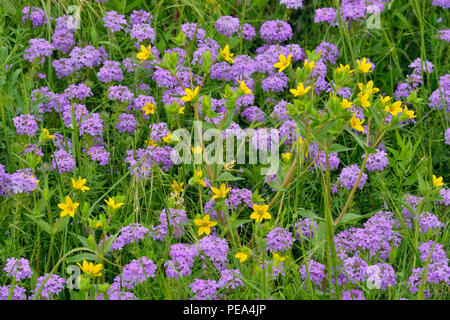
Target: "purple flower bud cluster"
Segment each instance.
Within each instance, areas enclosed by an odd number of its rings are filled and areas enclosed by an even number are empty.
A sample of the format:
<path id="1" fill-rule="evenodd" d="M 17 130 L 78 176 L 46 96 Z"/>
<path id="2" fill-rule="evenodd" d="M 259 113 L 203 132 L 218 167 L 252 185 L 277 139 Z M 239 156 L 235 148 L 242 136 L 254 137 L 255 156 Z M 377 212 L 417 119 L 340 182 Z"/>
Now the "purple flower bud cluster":
<path id="1" fill-rule="evenodd" d="M 8 277 L 17 279 L 16 280 L 16 281 L 20 281 L 25 279 L 28 278 L 32 279 L 31 278 L 33 274 L 32 270 L 30 269 L 29 262 L 27 259 L 23 258 L 18 259 L 11 257 L 12 258 L 7 258 L 6 264 L 4 268 L 3 269 Z"/>
<path id="2" fill-rule="evenodd" d="M 244 283 L 241 279 L 242 275 L 240 271 L 237 269 L 227 269 L 221 271 L 221 276 L 218 282 L 218 285 L 220 288 L 231 289 L 233 290 L 240 287 L 244 287 Z"/>
<path id="3" fill-rule="evenodd" d="M 328 158 L 328 166 L 329 170 L 334 170 L 338 168 L 340 163 L 340 159 L 338 157 L 338 152 L 332 152 L 327 155 L 325 151 L 318 148 L 317 143 L 312 142 L 309 147 L 308 157 L 314 161 L 316 167 L 323 171 L 327 170 L 327 156 Z M 346 171 L 345 170 L 344 177 L 344 182 L 346 182 L 347 176 L 351 173 Z M 356 182 L 357 175 L 354 181 Z M 346 168 L 342 170 L 343 173 Z M 365 180 L 362 184 L 364 185 Z M 356 166 L 355 164 L 351 166 Z"/>
<path id="4" fill-rule="evenodd" d="M 131 26 L 130 34 L 130 38 L 132 39 L 136 39 L 138 43 L 142 43 L 146 40 L 150 40 L 151 43 L 154 43 L 155 39 L 155 32 L 153 28 L 152 28 L 150 24 L 135 24 Z"/>
<path id="5" fill-rule="evenodd" d="M 138 166 L 133 169 L 132 173 L 136 178 L 141 179 L 147 179 L 150 175 L 152 173 L 151 169 L 156 166 L 161 166 L 161 170 L 168 171 L 172 167 L 172 163 L 171 156 L 174 149 L 169 146 L 161 146 L 153 147 L 149 146 L 149 147 L 145 149 L 141 148 L 134 150 L 127 150 L 126 152 L 127 156 L 124 161 L 129 164 L 128 170 L 132 168 L 135 164 L 145 157 Z"/>
<path id="6" fill-rule="evenodd" d="M 186 38 L 190 40 L 194 40 L 194 35 L 197 40 L 205 39 L 206 33 L 201 27 L 197 26 L 197 23 L 185 23 L 181 25 L 181 30 L 185 35 Z"/>
<path id="7" fill-rule="evenodd" d="M 349 190 L 352 189 L 355 184 L 360 173 L 360 169 L 357 164 L 353 164 L 349 166 L 342 169 L 341 173 L 339 176 L 338 180 L 341 186 L 342 186 Z M 367 178 L 367 174 L 363 173 L 362 174 L 362 175 L 357 188 L 361 189 L 363 188 L 365 183 L 366 183 Z"/>
<path id="8" fill-rule="evenodd" d="M 108 98 L 112 100 L 116 100 L 122 102 L 131 102 L 133 98 L 133 94 L 132 94 L 127 86 L 117 85 L 115 86 L 111 86 L 108 90 Z"/>
<path id="9" fill-rule="evenodd" d="M 333 26 L 337 26 L 337 20 L 336 18 L 337 12 L 334 8 L 328 7 L 324 7 L 326 8 L 317 8 L 315 11 L 314 19 L 314 23 L 326 22 L 327 23 L 332 25 Z"/>
<path id="10" fill-rule="evenodd" d="M 222 270 L 226 269 L 228 249 L 229 247 L 227 241 L 212 234 L 211 234 L 199 240 L 200 247 L 202 251 L 201 259 L 204 260 L 206 256 L 214 265 L 218 270 Z"/>
<path id="11" fill-rule="evenodd" d="M 91 147 L 87 153 L 90 156 L 93 161 L 98 161 L 101 166 L 105 166 L 109 163 L 109 159 L 110 153 L 101 145 L 95 145 Z"/>
<path id="12" fill-rule="evenodd" d="M 79 128 L 79 132 L 80 136 L 84 134 L 88 134 L 92 136 L 93 137 L 102 137 L 103 133 L 103 121 L 98 113 L 92 113 L 91 115 L 84 119 L 81 123 Z"/>
<path id="13" fill-rule="evenodd" d="M 191 269 L 194 264 L 194 259 L 198 256 L 199 252 L 198 248 L 194 245 L 190 245 L 181 243 L 172 245 L 169 253 L 172 259 L 163 264 L 166 268 L 166 273 L 168 278 L 172 278 L 179 279 L 179 275 L 183 276 L 187 276 L 191 274 L 192 270 Z"/>
<path id="14" fill-rule="evenodd" d="M 143 23 L 151 24 L 152 18 L 152 17 L 151 13 L 143 10 L 133 10 L 129 18 L 131 24 L 145 24 Z"/>
<path id="15" fill-rule="evenodd" d="M 303 238 L 311 239 L 315 236 L 314 235 L 318 230 L 318 225 L 316 221 L 314 219 L 310 218 L 304 218 L 306 219 L 301 219 L 294 226 L 296 238 L 301 242 Z"/>
<path id="16" fill-rule="evenodd" d="M 47 20 L 46 15 L 44 10 L 38 7 L 31 6 L 25 6 L 22 10 L 22 21 L 24 24 L 28 20 L 32 22 L 33 28 L 35 28 L 42 25 L 47 23 Z"/>
<path id="17" fill-rule="evenodd" d="M 17 134 L 22 135 L 34 136 L 38 129 L 38 126 L 36 120 L 34 116 L 29 114 L 25 114 L 16 117 L 12 119 L 14 124 L 15 125 Z"/>
<path id="18" fill-rule="evenodd" d="M 287 9 L 298 9 L 303 7 L 303 0 L 280 0 L 280 5 L 285 5 Z"/>
<path id="19" fill-rule="evenodd" d="M 217 20 L 215 24 L 215 27 L 218 33 L 222 34 L 231 38 L 236 32 L 238 32 L 240 26 L 240 22 L 239 19 L 231 16 L 222 16 L 217 19 Z"/>
<path id="20" fill-rule="evenodd" d="M 150 233 L 148 229 L 140 224 L 133 223 L 129 225 L 121 228 L 119 232 L 119 236 L 113 241 L 111 248 L 113 250 L 122 250 L 127 244 L 132 243 L 136 243 L 150 235 Z"/>
<path id="21" fill-rule="evenodd" d="M 265 122 L 265 113 L 261 109 L 256 106 L 252 106 L 248 107 L 242 111 L 241 112 L 241 117 L 242 117 L 252 123 L 254 122 L 258 123 L 262 123 Z"/>
<path id="22" fill-rule="evenodd" d="M 75 44 L 74 39 L 74 32 L 75 30 L 70 27 L 75 26 L 75 22 L 72 16 L 62 15 L 64 16 L 59 17 L 55 19 L 56 23 L 55 30 L 52 36 L 52 43 L 54 47 L 63 53 L 68 53 L 74 44 Z"/>
<path id="23" fill-rule="evenodd" d="M 120 62 L 107 60 L 103 62 L 103 66 L 102 67 L 97 74 L 98 77 L 101 82 L 107 83 L 115 81 L 120 82 L 123 80 L 123 73 L 120 67 Z"/>
<path id="24" fill-rule="evenodd" d="M 300 267 L 299 272 L 301 276 L 304 281 L 309 277 L 310 281 L 316 285 L 321 286 L 323 282 L 326 277 L 326 270 L 325 265 L 322 264 L 311 259 L 309 260 L 308 261 L 308 269 L 306 269 L 306 265 L 304 264 Z"/>
<path id="25" fill-rule="evenodd" d="M 0 286 L 0 300 L 27 300 L 26 291 L 26 289 L 16 284 L 13 289 L 11 299 L 9 298 L 11 290 L 12 285 Z"/>
<path id="26" fill-rule="evenodd" d="M 33 297 L 40 289 L 42 286 L 41 294 L 37 297 L 40 299 L 51 300 L 64 289 L 64 284 L 65 286 L 66 281 L 65 279 L 55 274 L 49 274 L 47 273 L 37 279 L 36 288 L 30 293 Z M 44 282 L 45 280 L 45 284 L 43 284 Z"/>
<path id="27" fill-rule="evenodd" d="M 449 115 L 450 113 L 450 108 L 449 110 L 450 100 L 450 74 L 447 74 L 440 77 L 438 87 L 435 91 L 433 91 L 429 98 L 429 107 L 433 109 L 440 110 L 446 110 Z"/>
<path id="28" fill-rule="evenodd" d="M 166 209 L 164 209 L 161 211 L 159 220 L 160 224 L 153 228 L 153 233 L 152 237 L 154 240 L 158 240 L 162 241 L 169 235 L 179 240 L 185 233 L 184 229 L 187 222 L 187 218 L 185 210 L 181 209 L 169 208 L 168 213 L 168 215 Z"/>
<path id="29" fill-rule="evenodd" d="M 267 249 L 274 252 L 279 251 L 285 251 L 290 250 L 295 239 L 293 238 L 292 233 L 283 228 L 279 227 L 275 227 L 266 235 L 266 239 Z"/>
<path id="30" fill-rule="evenodd" d="M 382 171 L 386 168 L 387 168 L 389 164 L 387 156 L 387 154 L 384 150 L 380 149 L 377 149 L 377 153 L 371 154 L 368 155 L 368 159 L 366 163 L 366 167 L 367 171 L 375 171 L 377 170 Z M 363 160 L 364 159 L 364 155 L 362 155 Z"/>
<path id="31" fill-rule="evenodd" d="M 26 49 L 25 50 L 24 59 L 29 60 L 27 61 L 32 62 L 40 58 L 39 63 L 42 64 L 45 62 L 45 57 L 50 56 L 55 48 L 46 40 L 42 38 L 33 38 L 29 40 L 30 47 Z"/>
<path id="32" fill-rule="evenodd" d="M 131 290 L 132 289 L 139 284 L 140 284 L 150 278 L 154 278 L 157 267 L 154 262 L 150 259 L 144 256 L 145 257 L 135 259 L 123 267 L 121 273 L 115 281 L 120 282 L 121 286 Z"/>
<path id="33" fill-rule="evenodd" d="M 342 300 L 366 300 L 364 296 L 362 291 L 358 289 L 349 289 L 351 290 L 347 290 L 343 291 L 342 296 Z"/>
<path id="34" fill-rule="evenodd" d="M 219 289 L 219 285 L 216 280 L 211 280 L 195 279 L 193 283 L 189 285 L 191 291 L 194 295 L 194 300 L 217 300 L 219 299 L 216 294 L 218 289 Z"/>
<path id="35" fill-rule="evenodd" d="M 446 41 L 448 43 L 450 43 L 450 29 L 445 29 L 443 30 L 439 30 L 438 33 L 440 37 L 440 39 Z"/>
<path id="36" fill-rule="evenodd" d="M 293 33 L 292 29 L 289 23 L 281 20 L 269 20 L 264 22 L 261 26 L 259 31 L 261 39 L 263 39 L 264 42 L 269 43 L 283 42 L 292 39 Z"/>
<path id="37" fill-rule="evenodd" d="M 108 11 L 104 17 L 103 18 L 104 26 L 112 32 L 116 32 L 122 30 L 127 26 L 127 22 L 124 15 L 119 14 L 115 11 Z"/>
<path id="38" fill-rule="evenodd" d="M 122 133 L 127 132 L 131 134 L 135 132 L 137 124 L 138 124 L 133 114 L 122 113 L 122 114 L 118 116 L 116 127 L 117 131 Z"/>

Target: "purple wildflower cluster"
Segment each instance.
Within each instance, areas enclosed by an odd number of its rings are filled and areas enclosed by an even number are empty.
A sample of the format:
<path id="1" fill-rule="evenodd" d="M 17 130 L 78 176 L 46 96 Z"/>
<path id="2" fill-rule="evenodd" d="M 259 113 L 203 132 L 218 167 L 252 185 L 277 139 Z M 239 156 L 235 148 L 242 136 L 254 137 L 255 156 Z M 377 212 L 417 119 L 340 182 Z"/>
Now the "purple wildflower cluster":
<path id="1" fill-rule="evenodd" d="M 16 194 L 24 193 L 28 194 L 32 191 L 36 190 L 38 181 L 33 174 L 31 169 L 18 169 L 15 173 L 9 174 L 5 171 L 4 167 L 0 163 L 0 196 L 5 197 L 9 197 Z"/>
<path id="2" fill-rule="evenodd" d="M 122 227 L 119 232 L 119 236 L 114 240 L 111 246 L 112 250 L 122 250 L 127 244 L 132 243 L 136 243 L 144 239 L 150 235 L 149 230 L 145 227 L 137 223 L 133 223 L 125 227 Z"/>
<path id="3" fill-rule="evenodd" d="M 179 239 L 185 234 L 184 228 L 187 222 L 187 218 L 185 210 L 181 209 L 169 208 L 168 210 L 164 209 L 160 212 L 159 225 L 153 228 L 153 239 L 162 241 L 168 236 Z"/>

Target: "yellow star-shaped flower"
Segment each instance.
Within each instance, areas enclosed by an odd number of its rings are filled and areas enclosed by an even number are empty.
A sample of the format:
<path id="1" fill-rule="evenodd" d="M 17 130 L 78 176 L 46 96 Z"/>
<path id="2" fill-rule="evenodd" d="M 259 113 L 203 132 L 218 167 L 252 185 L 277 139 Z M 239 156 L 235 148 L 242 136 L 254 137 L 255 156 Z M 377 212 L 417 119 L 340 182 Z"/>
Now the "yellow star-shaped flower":
<path id="1" fill-rule="evenodd" d="M 390 113 L 391 115 L 395 116 L 399 114 L 399 113 L 403 111 L 403 109 L 401 107 L 401 101 L 397 101 L 390 105 L 386 105 L 385 107 L 385 111 Z"/>
<path id="2" fill-rule="evenodd" d="M 76 181 L 72 178 L 71 177 L 72 183 L 73 188 L 77 190 L 82 190 L 80 191 L 84 192 L 91 189 L 85 185 L 87 181 L 87 179 L 83 179 L 79 176 L 78 180 Z"/>
<path id="3" fill-rule="evenodd" d="M 275 68 L 279 69 L 278 72 L 280 73 L 284 70 L 289 66 L 291 62 L 292 54 L 289 54 L 287 58 L 282 54 L 280 54 L 279 57 L 279 61 L 276 63 L 274 65 Z"/>
<path id="4" fill-rule="evenodd" d="M 151 53 L 151 45 L 147 46 L 149 47 L 147 48 L 143 45 L 141 45 L 141 50 L 136 56 L 140 61 L 141 64 L 143 61 L 148 59 Z"/>
<path id="5" fill-rule="evenodd" d="M 350 121 L 351 125 L 352 128 L 359 131 L 364 132 L 364 127 L 361 125 L 364 123 L 365 119 L 361 120 L 358 118 L 357 118 L 355 113 L 353 113 L 353 115 Z"/>
<path id="6" fill-rule="evenodd" d="M 106 202 L 108 206 L 109 207 L 113 209 L 118 209 L 125 204 L 121 202 L 118 202 L 116 203 L 113 198 L 109 198 L 108 200 L 104 199 L 105 203 Z"/>
<path id="7" fill-rule="evenodd" d="M 155 114 L 155 105 L 152 103 L 145 103 L 144 107 L 142 107 L 142 111 L 143 110 L 145 115 L 154 114 Z"/>
<path id="8" fill-rule="evenodd" d="M 290 89 L 290 91 L 295 97 L 304 95 L 305 94 L 311 89 L 311 86 L 304 87 L 303 83 L 299 83 L 296 88 L 297 89 Z"/>
<path id="9" fill-rule="evenodd" d="M 443 178 L 442 176 L 438 178 L 434 175 L 433 176 L 433 186 L 435 187 L 439 187 L 443 185 L 444 185 Z"/>
<path id="10" fill-rule="evenodd" d="M 243 91 L 246 95 L 247 94 L 253 95 L 252 90 L 248 88 L 244 81 L 240 81 L 238 80 L 239 85 L 239 89 Z"/>
<path id="11" fill-rule="evenodd" d="M 228 44 L 224 47 L 223 51 L 220 47 L 220 53 L 223 58 L 228 62 L 234 63 L 234 60 L 232 59 L 233 53 L 230 53 L 229 49 L 230 49 Z"/>
<path id="12" fill-rule="evenodd" d="M 365 74 L 369 72 L 372 72 L 371 69 L 372 66 L 371 65 L 367 60 L 367 58 L 363 58 L 362 60 L 357 60 L 358 70 Z"/>
<path id="13" fill-rule="evenodd" d="M 172 188 L 174 191 L 175 195 L 178 195 L 179 193 L 184 191 L 183 186 L 184 182 L 182 182 L 178 183 L 177 181 L 173 181 Z"/>
<path id="14" fill-rule="evenodd" d="M 347 100 L 347 99 L 344 98 L 340 104 L 340 106 L 344 109 L 348 109 L 352 107 L 352 102 Z"/>
<path id="15" fill-rule="evenodd" d="M 211 191 L 212 190 L 214 194 L 212 197 L 212 199 L 218 199 L 225 198 L 228 193 L 232 188 L 231 187 L 227 188 L 226 185 L 227 184 L 221 184 L 220 189 L 213 187 L 211 187 Z"/>
<path id="16" fill-rule="evenodd" d="M 246 261 L 248 258 L 248 254 L 244 252 L 240 252 L 238 253 L 233 257 L 238 258 L 241 263 Z"/>
<path id="17" fill-rule="evenodd" d="M 59 202 L 58 207 L 63 210 L 60 214 L 60 217 L 63 217 L 67 215 L 74 217 L 75 213 L 76 210 L 79 205 L 78 201 L 74 203 L 71 198 L 67 195 L 65 199 L 65 203 L 60 203 Z"/>
<path id="18" fill-rule="evenodd" d="M 198 231 L 198 235 L 200 236 L 204 233 L 207 235 L 209 235 L 211 231 L 211 227 L 213 227 L 218 224 L 217 223 L 216 221 L 210 221 L 210 217 L 207 213 L 202 219 L 195 219 L 194 222 L 196 225 L 200 227 Z"/>
<path id="19" fill-rule="evenodd" d="M 253 204 L 253 210 L 254 210 L 251 215 L 250 218 L 256 220 L 257 223 L 261 223 L 263 219 L 271 220 L 271 216 L 269 212 L 268 213 L 269 206 L 267 205 L 263 205 Z"/>
<path id="20" fill-rule="evenodd" d="M 81 269 L 83 272 L 89 276 L 97 277 L 101 276 L 101 270 L 103 269 L 103 265 L 101 264 L 94 265 L 94 263 L 93 262 L 89 262 L 85 260 L 83 260 L 82 265 L 79 263 L 76 264 L 81 268 Z"/>
<path id="21" fill-rule="evenodd" d="M 185 96 L 182 97 L 181 100 L 187 102 L 194 100 L 194 99 L 197 95 L 199 91 L 199 87 L 197 87 L 193 90 L 192 90 L 189 88 L 185 88 Z"/>

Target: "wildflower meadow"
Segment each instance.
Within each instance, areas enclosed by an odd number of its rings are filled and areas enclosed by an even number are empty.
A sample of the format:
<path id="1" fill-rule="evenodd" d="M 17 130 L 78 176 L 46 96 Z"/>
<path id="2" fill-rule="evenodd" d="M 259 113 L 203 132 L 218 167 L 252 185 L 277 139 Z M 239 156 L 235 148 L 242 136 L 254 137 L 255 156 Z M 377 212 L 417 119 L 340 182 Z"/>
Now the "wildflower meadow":
<path id="1" fill-rule="evenodd" d="M 0 300 L 449 300 L 450 268 L 448 264 L 450 196 L 450 27 L 449 0 L 0 0 Z"/>

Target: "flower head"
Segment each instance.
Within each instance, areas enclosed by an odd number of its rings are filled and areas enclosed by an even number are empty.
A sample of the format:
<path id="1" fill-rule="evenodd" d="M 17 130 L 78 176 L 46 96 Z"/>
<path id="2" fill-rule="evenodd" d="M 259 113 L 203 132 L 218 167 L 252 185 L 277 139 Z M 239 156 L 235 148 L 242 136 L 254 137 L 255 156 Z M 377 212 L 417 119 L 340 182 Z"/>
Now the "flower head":
<path id="1" fill-rule="evenodd" d="M 142 111 L 143 110 L 145 115 L 154 114 L 155 114 L 155 105 L 152 103 L 145 103 L 144 107 L 142 107 Z"/>
<path id="2" fill-rule="evenodd" d="M 200 236 L 204 233 L 207 235 L 209 235 L 211 231 L 211 227 L 213 227 L 218 223 L 215 221 L 210 221 L 210 218 L 208 214 L 201 219 L 195 219 L 194 222 L 196 225 L 200 227 L 198 231 L 198 235 Z"/>
<path id="3" fill-rule="evenodd" d="M 234 54 L 229 51 L 230 50 L 228 43 L 222 50 L 220 47 L 220 53 L 223 58 L 228 62 L 234 63 L 234 59 L 233 61 L 232 57 Z"/>
<path id="4" fill-rule="evenodd" d="M 279 69 L 278 72 L 280 73 L 289 66 L 291 62 L 292 54 L 289 54 L 287 58 L 282 54 L 279 55 L 279 60 L 278 62 L 274 64 L 274 67 Z"/>
<path id="5" fill-rule="evenodd" d="M 299 83 L 296 89 L 290 89 L 290 91 L 295 97 L 304 95 L 305 94 L 311 89 L 311 86 L 304 87 L 303 83 Z"/>
<path id="6" fill-rule="evenodd" d="M 194 100 L 194 99 L 197 95 L 199 91 L 199 87 L 197 87 L 193 90 L 189 89 L 191 88 L 186 88 L 184 89 L 185 93 L 185 96 L 182 97 L 181 100 L 187 102 Z"/>
<path id="7" fill-rule="evenodd" d="M 140 61 L 141 64 L 143 61 L 148 59 L 151 53 L 151 45 L 147 46 L 149 47 L 147 48 L 143 45 L 141 45 L 141 50 L 136 56 Z"/>
<path id="8" fill-rule="evenodd" d="M 438 178 L 434 175 L 433 176 L 433 186 L 435 187 L 439 187 L 443 185 L 444 185 L 443 178 L 442 176 Z"/>
<path id="9" fill-rule="evenodd" d="M 367 61 L 367 58 L 363 58 L 362 60 L 357 60 L 358 70 L 365 74 L 365 73 L 372 72 L 371 69 L 372 65 Z"/>
<path id="10" fill-rule="evenodd" d="M 125 204 L 122 202 L 115 202 L 115 200 L 114 199 L 110 197 L 108 200 L 104 199 L 105 203 L 106 202 L 108 206 L 109 207 L 113 209 L 118 209 Z"/>
<path id="11" fill-rule="evenodd" d="M 212 190 L 214 194 L 212 198 L 212 199 L 216 199 L 225 198 L 230 190 L 232 189 L 231 187 L 227 188 L 226 185 L 227 184 L 221 184 L 220 189 L 214 188 L 216 187 L 211 187 L 211 191 Z"/>
<path id="12" fill-rule="evenodd" d="M 365 119 L 361 120 L 358 118 L 357 118 L 355 113 L 354 113 L 350 121 L 351 125 L 352 128 L 359 131 L 364 132 L 364 129 L 362 125 L 364 123 Z"/>
<path id="13" fill-rule="evenodd" d="M 77 190 L 82 190 L 80 191 L 84 192 L 91 189 L 90 188 L 86 186 L 85 186 L 87 179 L 82 179 L 80 176 L 76 182 L 72 177 L 72 184 L 73 188 Z"/>
<path id="14" fill-rule="evenodd" d="M 183 186 L 184 182 L 178 183 L 177 181 L 173 181 L 172 187 L 174 191 L 175 195 L 178 195 L 179 193 L 184 191 Z"/>
<path id="15" fill-rule="evenodd" d="M 234 257 L 238 259 L 241 263 L 246 261 L 248 258 L 248 254 L 244 252 L 238 252 Z"/>
<path id="16" fill-rule="evenodd" d="M 239 89 L 243 91 L 246 95 L 247 94 L 253 95 L 252 91 L 247 86 L 244 81 L 238 81 L 239 83 Z"/>
<path id="17" fill-rule="evenodd" d="M 194 171 L 194 175 L 193 180 L 192 180 L 194 184 L 199 184 L 204 187 L 206 187 L 206 182 L 201 179 L 203 175 L 202 169 L 198 171 Z"/>
<path id="18" fill-rule="evenodd" d="M 267 205 L 263 205 L 253 204 L 253 210 L 254 210 L 250 217 L 251 219 L 255 219 L 257 223 L 261 223 L 263 219 L 271 220 L 271 216 L 269 212 L 268 213 L 269 206 Z"/>
<path id="19" fill-rule="evenodd" d="M 397 114 L 403 111 L 403 109 L 401 107 L 401 101 L 397 101 L 390 105 L 386 105 L 385 107 L 385 111 L 390 113 L 390 114 L 394 116 L 399 115 Z"/>
<path id="20" fill-rule="evenodd" d="M 60 217 L 63 217 L 69 214 L 69 216 L 74 217 L 76 209 L 79 205 L 78 201 L 77 203 L 76 201 L 75 204 L 69 196 L 66 196 L 65 200 L 65 204 L 64 202 L 58 204 L 58 207 L 63 210 L 60 214 Z"/>
<path id="21" fill-rule="evenodd" d="M 89 262 L 85 260 L 83 260 L 82 265 L 79 263 L 77 263 L 77 264 L 81 269 L 83 272 L 89 276 L 97 277 L 101 276 L 101 270 L 103 269 L 103 265 L 101 264 L 96 264 L 95 266 L 93 262 Z"/>
<path id="22" fill-rule="evenodd" d="M 340 106 L 344 109 L 348 109 L 352 107 L 352 102 L 347 100 L 347 99 L 344 98 L 340 104 Z"/>

